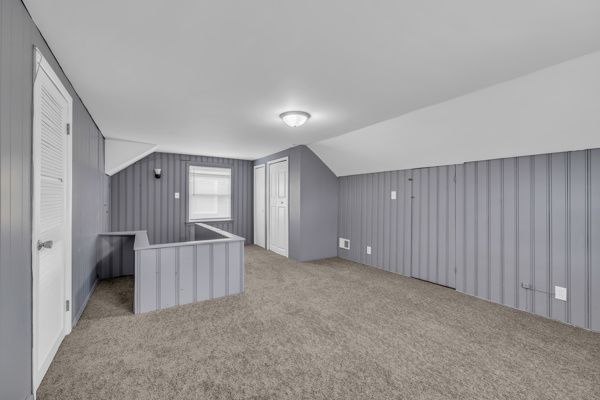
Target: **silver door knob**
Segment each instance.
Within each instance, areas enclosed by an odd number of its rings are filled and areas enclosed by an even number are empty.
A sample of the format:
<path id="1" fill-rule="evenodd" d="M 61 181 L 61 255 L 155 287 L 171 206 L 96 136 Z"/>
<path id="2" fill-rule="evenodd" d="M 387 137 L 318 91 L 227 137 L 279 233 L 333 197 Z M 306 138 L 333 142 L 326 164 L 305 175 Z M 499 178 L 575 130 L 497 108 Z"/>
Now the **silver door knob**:
<path id="1" fill-rule="evenodd" d="M 38 250 L 42 250 L 44 248 L 50 249 L 53 245 L 53 241 L 51 240 L 50 240 L 43 242 L 38 240 L 37 244 L 37 248 Z"/>

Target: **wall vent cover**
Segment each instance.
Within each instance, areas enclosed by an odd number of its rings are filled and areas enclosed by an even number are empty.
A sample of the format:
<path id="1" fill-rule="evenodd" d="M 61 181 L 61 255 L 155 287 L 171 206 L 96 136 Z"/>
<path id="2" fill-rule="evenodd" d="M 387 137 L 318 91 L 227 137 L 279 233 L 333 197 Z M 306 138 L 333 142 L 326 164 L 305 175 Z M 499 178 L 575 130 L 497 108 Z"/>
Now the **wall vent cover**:
<path id="1" fill-rule="evenodd" d="M 339 247 L 343 249 L 349 250 L 350 248 L 350 240 L 342 238 L 339 238 Z"/>

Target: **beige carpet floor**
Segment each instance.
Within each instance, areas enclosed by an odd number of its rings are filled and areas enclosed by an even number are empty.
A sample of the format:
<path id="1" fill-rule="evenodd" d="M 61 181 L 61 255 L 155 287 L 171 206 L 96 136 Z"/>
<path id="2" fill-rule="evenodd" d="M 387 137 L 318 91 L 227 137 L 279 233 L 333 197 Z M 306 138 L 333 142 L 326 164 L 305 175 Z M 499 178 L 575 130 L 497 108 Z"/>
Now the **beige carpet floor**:
<path id="1" fill-rule="evenodd" d="M 246 247 L 246 292 L 241 295 L 135 316 L 131 313 L 132 279 L 124 278 L 100 282 L 79 323 L 65 340 L 38 391 L 39 399 L 441 399 L 600 399 L 600 335 L 473 298 L 442 287 L 338 259 L 309 263 L 295 262 L 256 247 Z"/>

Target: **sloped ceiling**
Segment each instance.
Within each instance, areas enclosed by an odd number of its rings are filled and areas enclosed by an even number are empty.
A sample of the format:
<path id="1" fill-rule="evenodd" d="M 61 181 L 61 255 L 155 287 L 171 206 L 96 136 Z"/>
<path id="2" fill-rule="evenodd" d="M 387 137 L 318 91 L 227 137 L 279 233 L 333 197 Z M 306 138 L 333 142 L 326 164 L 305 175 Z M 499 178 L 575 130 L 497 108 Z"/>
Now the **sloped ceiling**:
<path id="1" fill-rule="evenodd" d="M 254 159 L 295 145 L 316 143 L 430 106 L 600 49 L 600 2 L 596 0 L 513 0 L 497 1 L 463 0 L 318 1 L 258 0 L 253 1 L 73 0 L 23 0 L 102 132 L 108 137 L 157 144 L 160 151 Z M 277 114 L 290 109 L 303 109 L 314 115 L 306 126 L 294 129 L 284 127 Z M 405 143 L 406 151 L 415 154 L 428 150 Z M 325 162 L 331 164 L 334 157 L 320 151 Z M 441 139 L 433 134 L 430 141 Z"/>
<path id="2" fill-rule="evenodd" d="M 315 143 L 309 146 L 338 176 L 385 171 L 454 164 L 471 161 L 585 149 L 600 147 L 600 52 L 596 52 L 537 72 L 388 120 L 342 135 Z"/>
<path id="3" fill-rule="evenodd" d="M 157 149 L 157 145 L 153 144 L 129 141 L 119 139 L 109 138 L 105 140 L 105 173 L 110 176 L 111 176 L 153 152 Z"/>

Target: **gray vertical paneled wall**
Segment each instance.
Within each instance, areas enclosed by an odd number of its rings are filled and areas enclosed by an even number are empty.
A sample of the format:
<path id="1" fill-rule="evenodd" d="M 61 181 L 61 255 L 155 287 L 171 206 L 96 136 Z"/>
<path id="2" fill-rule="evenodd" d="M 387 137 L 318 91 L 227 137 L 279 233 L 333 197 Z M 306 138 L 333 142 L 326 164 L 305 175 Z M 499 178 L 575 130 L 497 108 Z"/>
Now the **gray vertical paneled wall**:
<path id="1" fill-rule="evenodd" d="M 242 293 L 244 289 L 244 257 L 243 240 L 239 239 L 206 243 L 196 243 L 156 248 L 146 248 L 135 251 L 135 292 L 134 307 L 135 313 L 142 313 L 224 296 Z"/>
<path id="2" fill-rule="evenodd" d="M 351 240 L 350 250 L 338 249 L 339 256 L 348 259 L 381 268 L 386 270 L 448 286 L 454 287 L 455 281 L 455 166 L 440 167 L 377 173 L 344 177 L 340 178 L 339 236 Z M 391 198 L 391 191 L 396 191 L 396 199 Z M 371 255 L 367 254 L 367 246 L 371 246 Z"/>
<path id="3" fill-rule="evenodd" d="M 23 399 L 31 393 L 31 343 L 32 339 L 31 286 L 31 211 L 32 115 L 32 68 L 33 46 L 36 35 L 35 28 L 22 4 L 16 0 L 7 1 L 1 0 L 0 5 L 0 210 L 0 399 Z"/>
<path id="4" fill-rule="evenodd" d="M 253 161 L 166 153 L 153 153 L 116 174 L 111 177 L 110 186 L 111 231 L 147 230 L 150 243 L 157 244 L 194 240 L 194 224 L 187 224 L 187 165 L 223 166 L 232 168 L 232 221 L 222 222 L 209 222 L 210 225 L 245 238 L 247 243 L 253 242 Z M 156 179 L 153 172 L 154 168 L 162 168 L 162 175 L 160 179 Z M 175 199 L 174 192 L 180 192 L 180 199 Z"/>
<path id="5" fill-rule="evenodd" d="M 301 146 L 300 175 L 300 236 L 301 244 L 299 260 L 306 261 L 333 257 L 337 256 L 337 240 L 336 240 L 338 220 L 338 181 L 337 177 L 309 147 Z"/>
<path id="6" fill-rule="evenodd" d="M 97 279 L 97 266 L 101 264 L 102 255 L 98 250 L 98 233 L 106 231 L 109 227 L 109 206 L 108 202 L 109 180 L 104 171 L 104 138 L 81 102 L 74 102 L 73 131 L 73 191 L 72 224 L 72 261 L 73 319 L 74 323 L 78 320 L 90 296 Z"/>
<path id="7" fill-rule="evenodd" d="M 339 178 L 339 236 L 350 240 L 350 250 L 338 249 L 338 253 L 340 257 L 384 269 L 390 271 L 410 276 L 411 266 L 411 171 L 394 171 L 388 172 L 349 176 Z M 391 190 L 397 191 L 397 200 L 391 200 Z M 367 246 L 371 246 L 372 252 L 369 256 L 366 250 Z"/>
<path id="8" fill-rule="evenodd" d="M 456 216 L 455 197 L 455 166 L 443 166 L 439 167 L 417 169 L 412 171 L 412 249 L 411 276 L 446 286 L 455 287 L 456 268 L 455 259 L 456 238 L 455 231 Z"/>
<path id="9" fill-rule="evenodd" d="M 84 106 L 58 64 L 40 33 L 20 0 L 1 0 L 0 5 L 0 367 L 0 399 L 24 399 L 32 394 L 31 367 L 32 321 L 31 309 L 32 285 L 31 265 L 32 145 L 33 48 L 37 45 L 73 98 L 73 315 L 75 319 L 83 308 L 95 281 L 96 251 L 95 234 L 104 229 L 107 224 L 106 216 L 100 200 L 107 189 L 108 180 L 104 176 L 103 160 L 104 140 Z"/>
<path id="10" fill-rule="evenodd" d="M 351 240 L 351 250 L 337 249 L 340 257 L 448 286 L 471 295 L 592 330 L 600 331 L 600 149 L 473 162 L 460 165 L 350 176 L 339 178 L 339 236 Z M 567 302 L 554 299 L 554 286 L 567 287 Z M 390 190 L 397 190 L 397 200 L 390 200 Z M 366 246 L 372 246 L 372 255 L 366 255 Z"/>
<path id="11" fill-rule="evenodd" d="M 550 154 L 468 163 L 457 167 L 457 284 L 457 289 L 468 294 L 589 329 L 600 330 L 600 149 Z M 567 302 L 554 299 L 554 286 L 567 287 Z"/>

